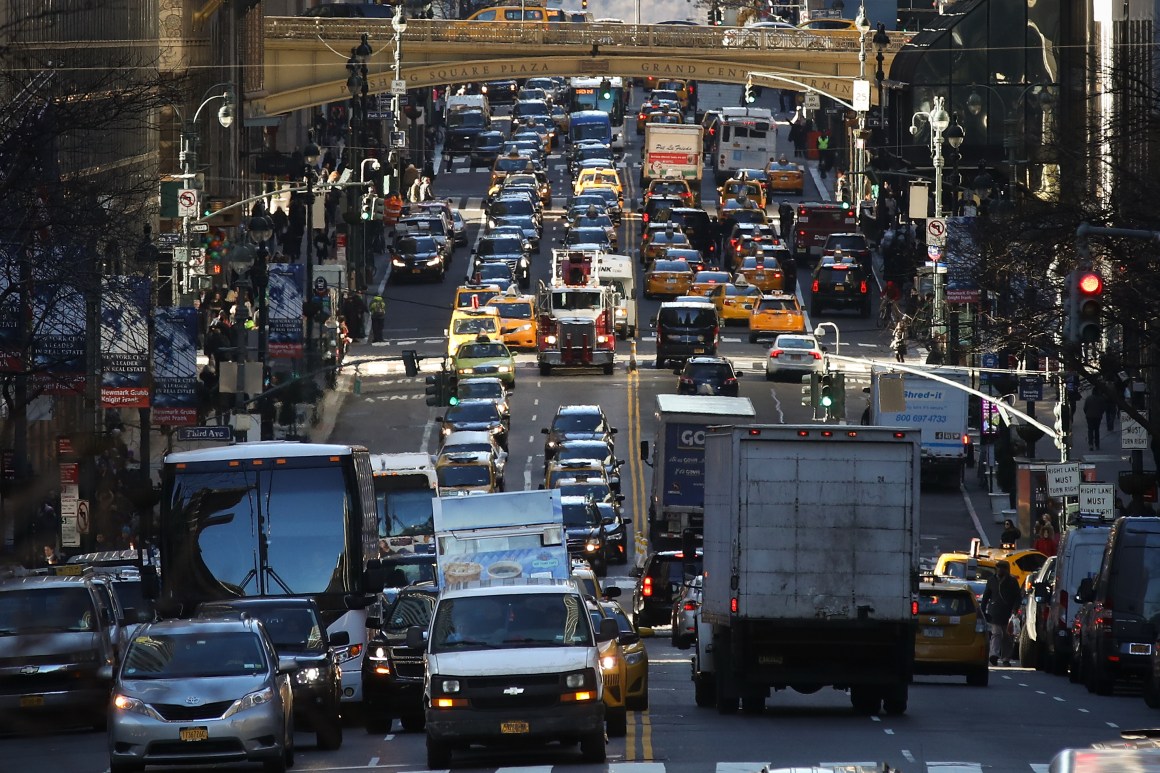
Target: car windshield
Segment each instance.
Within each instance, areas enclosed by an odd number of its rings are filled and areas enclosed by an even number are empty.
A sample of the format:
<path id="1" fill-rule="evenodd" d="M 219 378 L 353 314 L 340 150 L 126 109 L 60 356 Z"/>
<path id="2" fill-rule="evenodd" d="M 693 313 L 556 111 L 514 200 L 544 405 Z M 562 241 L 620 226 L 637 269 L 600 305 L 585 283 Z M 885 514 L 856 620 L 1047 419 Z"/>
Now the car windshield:
<path id="1" fill-rule="evenodd" d="M 494 217 L 501 217 L 515 215 L 531 215 L 535 213 L 535 209 L 532 203 L 525 198 L 513 198 L 515 197 L 496 201 L 492 205 L 490 209 L 490 214 Z"/>
<path id="2" fill-rule="evenodd" d="M 619 604 L 602 604 L 601 606 L 605 610 L 606 615 L 616 620 L 619 630 L 621 634 L 627 634 L 636 633 L 636 631 L 623 609 Z"/>
<path id="3" fill-rule="evenodd" d="M 961 616 L 975 613 L 974 603 L 970 593 L 963 591 L 921 591 L 919 602 L 919 615 L 938 615 Z"/>
<path id="4" fill-rule="evenodd" d="M 398 597 L 386 616 L 383 625 L 383 630 L 390 633 L 405 633 L 409 628 L 416 626 L 425 630 L 428 626 L 434 609 L 436 597 L 425 593 L 408 593 Z"/>
<path id="5" fill-rule="evenodd" d="M 251 608 L 252 612 L 262 621 L 276 650 L 288 650 L 318 652 L 325 651 L 321 625 L 313 610 L 305 607 L 291 608 Z"/>
<path id="6" fill-rule="evenodd" d="M 598 512 L 584 503 L 567 503 L 562 506 L 563 516 L 563 521 L 566 526 L 577 527 L 587 527 L 596 526 L 599 522 Z"/>
<path id="7" fill-rule="evenodd" d="M 675 260 L 658 260 L 654 262 L 652 269 L 655 272 L 670 272 L 689 273 L 691 270 L 687 262 Z"/>
<path id="8" fill-rule="evenodd" d="M 730 277 L 727 272 L 700 272 L 695 275 L 694 280 L 695 283 L 708 283 L 723 284 L 728 282 Z"/>
<path id="9" fill-rule="evenodd" d="M 477 305 L 482 306 L 499 294 L 499 290 L 475 290 L 477 291 L 462 292 L 457 295 L 457 307 L 462 308 L 473 307 L 473 298 L 477 299 Z"/>
<path id="10" fill-rule="evenodd" d="M 533 316 L 532 304 L 524 302 L 501 302 L 489 304 L 498 309 L 501 317 L 507 319 L 531 319 Z"/>
<path id="11" fill-rule="evenodd" d="M 826 250 L 864 250 L 866 247 L 866 243 L 863 237 L 855 235 L 849 236 L 830 236 L 826 245 Z"/>
<path id="12" fill-rule="evenodd" d="M 761 311 L 797 311 L 789 300 L 763 298 L 759 303 L 757 309 Z"/>
<path id="13" fill-rule="evenodd" d="M 570 483 L 557 487 L 562 496 L 584 496 L 591 497 L 597 501 L 602 501 L 608 499 L 611 495 L 611 490 L 608 484 L 603 481 L 595 481 L 591 482 L 584 482 Z"/>
<path id="14" fill-rule="evenodd" d="M 215 631 L 155 635 L 149 632 L 135 637 L 126 654 L 122 674 L 124 679 L 184 679 L 198 677 L 230 677 L 262 674 L 268 669 L 267 661 L 259 638 L 253 632 Z"/>
<path id="15" fill-rule="evenodd" d="M 570 441 L 559 449 L 557 453 L 557 459 L 561 461 L 576 460 L 593 460 L 603 463 L 607 463 L 609 459 L 609 448 L 604 442 L 580 442 Z"/>
<path id="16" fill-rule="evenodd" d="M 974 578 L 968 578 L 968 564 L 966 560 L 950 561 L 945 563 L 943 571 L 943 576 L 953 577 L 961 579 L 987 579 L 995 575 L 995 571 L 994 567 L 981 564 L 974 567 Z"/>
<path id="17" fill-rule="evenodd" d="M 687 363 L 683 376 L 699 380 L 721 380 L 732 376 L 732 370 L 728 365 L 713 363 Z"/>
<path id="18" fill-rule="evenodd" d="M 476 398 L 481 399 L 496 399 L 505 397 L 504 388 L 501 382 L 485 379 L 471 379 L 458 382 L 457 395 L 462 399 Z"/>
<path id="19" fill-rule="evenodd" d="M 497 331 L 496 319 L 492 317 L 470 317 L 456 320 L 452 330 L 453 334 L 460 335 L 474 333 L 489 333 Z"/>
<path id="20" fill-rule="evenodd" d="M 113 584 L 113 589 L 123 611 L 133 610 L 136 614 L 130 622 L 147 622 L 153 619 L 152 602 L 145 598 L 140 580 L 115 580 Z"/>
<path id="21" fill-rule="evenodd" d="M 430 237 L 404 237 L 399 240 L 397 244 L 398 252 L 402 254 L 418 254 L 431 253 L 435 252 L 437 248 L 434 239 Z"/>
<path id="22" fill-rule="evenodd" d="M 696 327 L 714 326 L 717 322 L 715 311 L 711 307 L 707 308 L 675 307 L 661 310 L 659 322 L 663 325 L 672 325 Z"/>
<path id="23" fill-rule="evenodd" d="M 556 416 L 551 427 L 554 432 L 571 433 L 598 433 L 603 432 L 603 419 L 599 413 L 563 413 Z"/>
<path id="24" fill-rule="evenodd" d="M 649 573 L 654 579 L 668 583 L 671 590 L 677 590 L 687 581 L 701 574 L 703 570 L 701 557 L 697 557 L 691 562 L 687 564 L 682 557 L 667 557 L 657 560 Z"/>
<path id="25" fill-rule="evenodd" d="M 500 418 L 496 404 L 490 401 L 481 401 L 477 402 L 462 402 L 447 409 L 446 418 L 447 422 L 498 422 Z"/>
<path id="26" fill-rule="evenodd" d="M 522 241 L 516 237 L 495 237 L 489 238 L 481 239 L 477 247 L 477 254 L 482 255 L 508 255 L 513 254 L 518 255 L 522 253 L 523 247 Z"/>
<path id="27" fill-rule="evenodd" d="M 430 582 L 435 580 L 435 560 L 433 556 L 428 561 L 416 562 L 408 559 L 398 560 L 389 556 L 380 558 L 381 568 L 385 571 L 387 579 L 384 588 L 400 588 L 421 582 Z"/>
<path id="28" fill-rule="evenodd" d="M 1137 616 L 1154 625 L 1160 622 L 1160 534 L 1134 531 L 1124 529 L 1111 571 L 1107 597 L 1115 600 L 1115 612 L 1130 616 Z"/>
<path id="29" fill-rule="evenodd" d="M 484 464 L 467 464 L 463 465 L 445 465 L 438 468 L 437 473 L 438 485 L 442 488 L 451 488 L 469 486 L 489 486 L 492 481 L 489 467 Z"/>
<path id="30" fill-rule="evenodd" d="M 806 349 L 812 349 L 816 346 L 816 342 L 812 338 L 796 337 L 783 337 L 776 339 L 776 345 L 781 348 Z"/>
<path id="31" fill-rule="evenodd" d="M 498 159 L 495 168 L 497 171 L 508 172 L 522 171 L 532 160 L 526 155 L 519 155 L 517 156 L 504 156 Z"/>
<path id="32" fill-rule="evenodd" d="M 476 136 L 474 140 L 474 146 L 478 148 L 490 148 L 500 146 L 503 142 L 503 135 L 499 133 L 489 132 L 485 132 Z"/>
<path id="33" fill-rule="evenodd" d="M 504 262 L 496 262 L 492 263 L 479 263 L 476 267 L 476 273 L 484 280 L 495 282 L 512 280 L 512 275 L 510 267 Z"/>
<path id="34" fill-rule="evenodd" d="M 67 631 L 72 632 L 95 632 L 97 623 L 94 603 L 86 588 L 78 584 L 76 587 L 32 588 L 13 589 L 0 592 L 0 636 Z"/>
<path id="35" fill-rule="evenodd" d="M 593 645 L 593 638 L 584 603 L 578 594 L 537 594 L 533 593 L 490 596 L 469 596 L 443 600 L 437 607 L 431 630 L 431 653 L 437 653 L 460 650 L 495 649 L 524 646 L 543 647 L 587 647 Z M 495 562 L 487 570 L 493 573 L 501 569 L 505 574 L 523 570 L 515 561 Z M 474 568 L 477 578 L 484 568 L 476 564 Z"/>
<path id="36" fill-rule="evenodd" d="M 483 112 L 469 111 L 453 111 L 447 118 L 447 127 L 452 129 L 457 128 L 482 128 L 486 122 Z"/>
<path id="37" fill-rule="evenodd" d="M 494 343 L 476 343 L 474 344 L 465 344 L 460 347 L 457 354 L 458 358 L 488 358 L 505 357 L 510 356 L 510 353 L 505 345 Z"/>

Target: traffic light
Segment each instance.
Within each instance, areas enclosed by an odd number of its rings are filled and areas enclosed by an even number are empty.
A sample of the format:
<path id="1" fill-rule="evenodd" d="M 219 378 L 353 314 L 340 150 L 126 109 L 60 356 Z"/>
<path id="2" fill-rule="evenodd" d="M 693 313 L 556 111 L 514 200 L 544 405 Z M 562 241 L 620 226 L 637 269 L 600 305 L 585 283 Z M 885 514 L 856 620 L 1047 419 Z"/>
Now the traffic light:
<path id="1" fill-rule="evenodd" d="M 372 199 L 372 204 L 371 217 L 372 221 L 376 221 L 381 222 L 385 220 L 385 199 L 375 196 Z"/>
<path id="2" fill-rule="evenodd" d="M 828 415 L 835 403 L 835 387 L 833 374 L 829 373 L 824 373 L 820 379 L 820 388 L 817 405 L 823 411 Z"/>
<path id="3" fill-rule="evenodd" d="M 754 93 L 754 87 L 752 82 L 752 78 L 747 78 L 744 91 L 743 101 L 745 105 L 751 104 L 755 101 L 756 97 Z"/>
<path id="4" fill-rule="evenodd" d="M 1068 278 L 1068 298 L 1066 306 L 1065 340 L 1069 343 L 1081 345 L 1098 343 L 1102 339 L 1103 281 L 1101 276 L 1088 268 L 1071 273 Z"/>
<path id="5" fill-rule="evenodd" d="M 405 372 L 408 377 L 414 377 L 418 375 L 418 356 L 416 350 L 404 350 L 401 355 L 404 364 Z"/>
<path id="6" fill-rule="evenodd" d="M 582 0 L 581 4 L 583 10 L 587 10 L 588 6 L 588 0 Z"/>
<path id="7" fill-rule="evenodd" d="M 426 404 L 429 406 L 443 406 L 447 404 L 446 399 L 446 388 L 447 384 L 445 371 L 440 371 L 434 375 L 426 377 L 425 381 L 426 385 L 425 391 L 426 395 Z"/>
<path id="8" fill-rule="evenodd" d="M 1067 440 L 1066 436 L 1067 430 L 1065 417 L 1069 412 L 1063 400 L 1059 400 L 1053 405 L 1054 423 L 1053 429 L 1055 433 L 1054 444 L 1057 449 L 1064 450 L 1067 446 Z"/>
<path id="9" fill-rule="evenodd" d="M 612 94 L 611 89 L 612 85 L 609 79 L 606 78 L 602 80 L 600 87 L 600 99 L 604 100 L 608 100 L 612 98 Z"/>
<path id="10" fill-rule="evenodd" d="M 816 406 L 818 405 L 818 399 L 820 380 L 820 376 L 817 372 L 802 376 L 802 392 L 801 405 L 814 407 L 814 418 L 817 418 Z"/>
<path id="11" fill-rule="evenodd" d="M 361 200 L 360 219 L 365 222 L 371 220 L 373 216 L 373 207 L 374 195 L 367 193 L 369 194 L 364 194 Z"/>
<path id="12" fill-rule="evenodd" d="M 836 421 L 842 422 L 845 418 L 846 410 L 846 392 L 844 382 L 844 372 L 838 371 L 832 374 L 833 380 L 833 404 L 830 410 L 830 416 Z"/>

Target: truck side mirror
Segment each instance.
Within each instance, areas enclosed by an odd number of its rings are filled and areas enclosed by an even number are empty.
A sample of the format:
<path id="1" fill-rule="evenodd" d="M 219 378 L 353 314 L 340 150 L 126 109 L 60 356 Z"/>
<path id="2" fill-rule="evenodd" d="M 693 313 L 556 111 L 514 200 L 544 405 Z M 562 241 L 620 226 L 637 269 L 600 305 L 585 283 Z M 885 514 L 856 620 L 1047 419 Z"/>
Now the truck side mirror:
<path id="1" fill-rule="evenodd" d="M 600 624 L 596 637 L 598 642 L 612 641 L 618 639 L 619 635 L 619 627 L 615 619 L 607 618 L 602 618 Z"/>
<path id="2" fill-rule="evenodd" d="M 649 441 L 645 440 L 641 440 L 639 448 L 639 454 L 642 461 L 648 462 L 650 457 L 649 448 Z"/>
<path id="3" fill-rule="evenodd" d="M 1081 604 L 1085 604 L 1094 600 L 1094 584 L 1092 578 L 1086 576 L 1081 582 L 1075 596 L 1075 601 Z"/>
<path id="4" fill-rule="evenodd" d="M 347 646 L 350 642 L 350 634 L 346 631 L 339 631 L 329 635 L 328 640 L 328 646 L 335 647 Z M 377 624 L 372 626 L 370 624 L 373 618 L 367 617 L 368 628 L 376 628 L 381 627 Z"/>
<path id="5" fill-rule="evenodd" d="M 542 428 L 541 431 L 542 434 L 546 435 L 550 434 L 550 429 L 548 428 Z"/>
<path id="6" fill-rule="evenodd" d="M 363 575 L 362 589 L 364 593 L 381 593 L 386 584 L 386 570 L 379 565 L 372 568 L 369 561 L 368 566 Z"/>
<path id="7" fill-rule="evenodd" d="M 426 631 L 422 628 L 418 626 L 412 626 L 407 629 L 406 638 L 406 646 L 410 649 L 424 649 L 426 644 Z"/>

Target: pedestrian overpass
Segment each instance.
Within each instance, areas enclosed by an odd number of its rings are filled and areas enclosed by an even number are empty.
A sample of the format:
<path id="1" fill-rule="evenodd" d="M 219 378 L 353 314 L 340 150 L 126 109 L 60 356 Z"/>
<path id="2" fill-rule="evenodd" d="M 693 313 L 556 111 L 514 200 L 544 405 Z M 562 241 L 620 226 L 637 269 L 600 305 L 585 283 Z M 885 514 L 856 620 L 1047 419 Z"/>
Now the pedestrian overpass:
<path id="1" fill-rule="evenodd" d="M 571 23 L 547 26 L 434 19 L 409 21 L 401 38 L 401 76 L 410 88 L 456 83 L 536 76 L 608 75 L 635 78 L 654 76 L 743 84 L 750 72 L 775 73 L 790 80 L 776 85 L 799 90 L 807 88 L 851 102 L 853 80 L 859 76 L 859 35 L 848 32 L 819 32 L 789 29 L 759 29 L 698 26 Z M 349 98 L 346 62 L 365 32 L 375 53 L 367 60 L 369 94 L 389 93 L 394 75 L 395 36 L 390 19 L 349 19 L 305 17 L 266 17 L 264 24 L 264 82 L 260 97 L 246 99 L 247 117 L 273 116 Z M 908 38 L 908 34 L 892 32 L 883 65 L 886 72 L 895 54 Z M 877 69 L 869 32 L 866 36 L 868 77 Z"/>

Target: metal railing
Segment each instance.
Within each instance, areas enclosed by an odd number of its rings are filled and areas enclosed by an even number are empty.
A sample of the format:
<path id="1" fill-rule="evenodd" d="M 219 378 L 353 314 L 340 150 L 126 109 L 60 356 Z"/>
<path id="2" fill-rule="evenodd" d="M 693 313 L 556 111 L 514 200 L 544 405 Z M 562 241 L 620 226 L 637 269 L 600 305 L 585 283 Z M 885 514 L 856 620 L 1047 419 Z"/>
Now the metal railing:
<path id="1" fill-rule="evenodd" d="M 778 29 L 754 29 L 742 27 L 691 27 L 680 25 L 644 25 L 573 23 L 545 26 L 535 23 L 504 23 L 411 19 L 402 37 L 404 43 L 467 44 L 492 44 L 518 46 L 572 46 L 589 49 L 596 45 L 606 54 L 643 49 L 671 48 L 684 50 L 771 51 L 804 50 L 822 52 L 858 53 L 860 36 L 844 31 L 817 31 Z M 365 32 L 373 39 L 394 39 L 389 19 L 328 19 L 304 17 L 266 17 L 265 32 L 267 39 L 298 40 L 356 40 Z M 891 32 L 887 53 L 897 52 L 910 38 L 911 33 Z"/>

